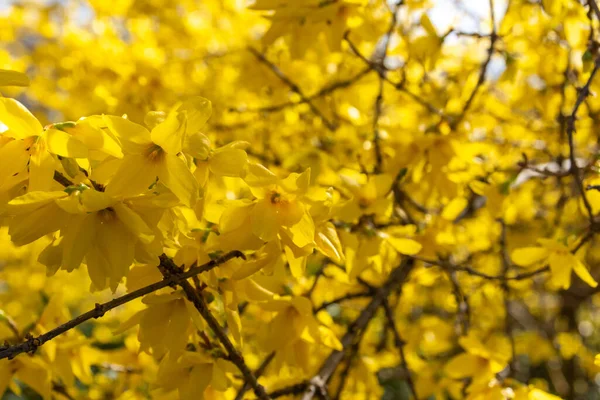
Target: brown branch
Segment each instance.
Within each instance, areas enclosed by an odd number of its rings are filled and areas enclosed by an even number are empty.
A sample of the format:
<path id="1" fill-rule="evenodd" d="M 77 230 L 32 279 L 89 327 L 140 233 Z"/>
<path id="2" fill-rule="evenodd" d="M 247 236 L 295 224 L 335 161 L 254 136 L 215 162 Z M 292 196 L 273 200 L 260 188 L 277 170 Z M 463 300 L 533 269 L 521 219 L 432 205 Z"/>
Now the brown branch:
<path id="1" fill-rule="evenodd" d="M 586 98 L 590 93 L 590 87 L 593 80 L 600 67 L 600 58 L 596 58 L 594 66 L 586 83 L 579 91 L 575 104 L 571 113 L 567 118 L 566 128 L 569 148 L 570 171 L 575 181 L 585 206 L 588 216 L 591 225 L 595 225 L 593 210 L 588 198 L 582 182 L 583 179 L 580 173 L 580 168 L 577 166 L 575 154 L 575 146 L 574 142 L 575 124 L 576 116 L 579 108 Z"/>
<path id="2" fill-rule="evenodd" d="M 374 70 L 370 67 L 366 67 L 357 74 L 348 79 L 336 82 L 324 87 L 317 92 L 311 95 L 302 98 L 298 101 L 291 101 L 279 104 L 269 106 L 252 108 L 230 108 L 229 111 L 239 113 L 249 112 L 262 113 L 276 112 L 288 108 L 308 103 L 309 102 L 318 99 L 341 89 L 347 88 L 357 82 L 363 77 Z"/>
<path id="3" fill-rule="evenodd" d="M 322 388 L 329 380 L 339 365 L 343 361 L 345 354 L 345 350 L 350 347 L 359 333 L 364 329 L 374 316 L 378 308 L 381 307 L 383 300 L 388 297 L 392 290 L 397 290 L 407 279 L 414 266 L 414 259 L 407 258 L 400 265 L 391 272 L 385 284 L 377 290 L 369 304 L 363 310 L 357 318 L 349 327 L 347 331 L 341 340 L 342 345 L 344 350 L 339 351 L 337 350 L 332 351 L 320 368 L 318 374 L 312 378 L 302 398 L 304 400 L 311 400 L 317 393 L 317 389 Z"/>
<path id="4" fill-rule="evenodd" d="M 238 352 L 220 324 L 212 314 L 208 307 L 203 296 L 198 293 L 186 279 L 178 279 L 176 283 L 182 287 L 188 300 L 192 302 L 203 318 L 225 348 L 228 356 L 228 360 L 235 364 L 242 374 L 245 380 L 252 388 L 257 397 L 262 400 L 269 400 L 270 398 L 263 386 L 258 383 L 257 379 L 246 364 L 242 355 Z M 161 256 L 161 263 L 159 266 L 161 273 L 167 278 L 171 276 L 180 277 L 184 275 L 177 265 L 169 258 L 165 256 Z"/>
<path id="5" fill-rule="evenodd" d="M 490 45 L 488 49 L 487 56 L 483 63 L 481 65 L 478 80 L 475 87 L 470 94 L 461 111 L 458 117 L 452 122 L 451 127 L 454 128 L 462 121 L 470 108 L 475 97 L 485 81 L 485 76 L 495 50 L 495 45 L 498 38 L 496 30 L 496 26 L 494 8 L 493 0 L 489 0 L 490 13 L 492 29 L 490 36 L 489 34 L 490 41 Z"/>
<path id="6" fill-rule="evenodd" d="M 321 118 L 327 128 L 331 131 L 335 131 L 337 127 L 333 122 L 329 121 L 327 117 L 318 109 L 310 99 L 308 99 L 299 86 L 292 81 L 282 72 L 280 68 L 266 58 L 267 57 L 255 49 L 249 46 L 249 51 L 262 63 L 269 67 L 274 74 L 294 92 L 298 94 L 303 102 L 306 103 L 314 114 Z"/>
<path id="7" fill-rule="evenodd" d="M 270 393 L 270 397 L 273 399 L 285 396 L 292 395 L 298 395 L 302 393 L 309 386 L 309 382 L 301 382 L 296 384 L 285 387 L 274 391 Z"/>
<path id="8" fill-rule="evenodd" d="M 161 281 L 155 283 L 144 287 L 102 304 L 96 304 L 95 308 L 39 336 L 35 337 L 30 336 L 25 342 L 4 348 L 0 347 L 0 359 L 8 358 L 11 359 L 17 355 L 24 352 L 33 352 L 39 347 L 50 340 L 72 329 L 88 320 L 102 317 L 106 312 L 140 297 L 166 287 L 174 285 L 191 277 L 210 270 L 236 257 L 246 257 L 239 251 L 233 251 L 202 265 L 190 269 L 186 272 L 179 275 L 166 277 Z M 162 255 L 162 260 L 166 259 L 166 256 Z"/>
<path id="9" fill-rule="evenodd" d="M 372 127 L 374 135 L 373 140 L 374 149 L 376 161 L 373 173 L 376 174 L 380 173 L 382 169 L 383 157 L 380 140 L 379 123 L 382 111 L 384 80 L 380 76 L 379 81 L 379 86 L 378 93 L 375 100 L 374 108 L 373 127 Z"/>
<path id="10" fill-rule="evenodd" d="M 66 187 L 74 185 L 74 183 L 67 178 L 61 173 L 57 171 L 55 171 L 54 174 L 53 179 L 57 182 Z"/>
<path id="11" fill-rule="evenodd" d="M 255 372 L 255 375 L 257 379 L 262 375 L 263 375 L 266 369 L 271 362 L 274 358 L 276 353 L 273 351 L 265 358 Z M 234 400 L 243 400 L 245 392 L 250 389 L 250 385 L 246 380 L 243 386 L 239 390 Z"/>
<path id="12" fill-rule="evenodd" d="M 314 313 L 317 313 L 322 310 L 334 304 L 340 303 L 340 302 L 353 299 L 370 297 L 373 293 L 369 291 L 365 291 L 367 292 L 350 293 L 341 296 L 330 301 L 323 302 L 320 306 L 313 309 Z"/>
<path id="13" fill-rule="evenodd" d="M 443 112 L 414 93 L 404 87 L 404 82 L 395 82 L 388 78 L 381 70 L 381 66 L 366 58 L 349 38 L 349 32 L 345 33 L 344 38 L 348 44 L 353 53 L 359 57 L 359 58 L 373 69 L 378 72 L 381 78 L 386 82 L 392 85 L 397 90 L 409 96 L 416 102 L 426 108 L 431 112 L 445 119 Z"/>
<path id="14" fill-rule="evenodd" d="M 505 319 L 504 324 L 505 332 L 509 339 L 511 348 L 511 357 L 509 373 L 511 377 L 517 370 L 516 345 L 513 333 L 512 320 L 509 311 L 510 288 L 506 279 L 501 281 L 501 285 L 503 292 L 503 302 L 505 310 Z M 508 253 L 507 240 L 507 227 L 503 219 L 499 219 L 499 223 L 501 224 L 501 232 L 499 244 L 500 246 L 500 253 L 502 265 L 502 274 L 505 278 L 511 266 L 511 261 Z"/>
<path id="15" fill-rule="evenodd" d="M 342 394 L 350 372 L 354 358 L 359 349 L 360 345 L 360 341 L 358 340 L 350 347 L 348 356 L 346 357 L 347 361 L 345 366 L 340 375 L 340 382 L 333 400 L 339 400 Z"/>
<path id="16" fill-rule="evenodd" d="M 539 274 L 549 271 L 549 267 L 547 266 L 542 267 L 533 271 L 526 272 L 511 276 L 497 275 L 490 275 L 477 270 L 469 266 L 453 264 L 447 261 L 441 260 L 432 260 L 423 258 L 416 256 L 409 256 L 412 258 L 419 261 L 453 271 L 465 272 L 471 275 L 490 280 L 500 280 L 498 281 L 507 280 L 516 280 L 518 281 L 530 278 Z"/>
<path id="17" fill-rule="evenodd" d="M 394 337 L 394 343 L 400 354 L 401 365 L 406 372 L 406 380 L 415 399 L 418 400 L 417 391 L 408 366 L 404 348 L 406 343 L 402 338 L 397 328 L 396 329 L 395 319 L 391 308 L 389 302 L 386 297 L 382 303 L 385 313 L 388 325 L 392 332 Z"/>
<path id="18" fill-rule="evenodd" d="M 594 12 L 597 18 L 600 20 L 600 9 L 596 1 L 597 0 L 588 0 L 588 4 Z"/>

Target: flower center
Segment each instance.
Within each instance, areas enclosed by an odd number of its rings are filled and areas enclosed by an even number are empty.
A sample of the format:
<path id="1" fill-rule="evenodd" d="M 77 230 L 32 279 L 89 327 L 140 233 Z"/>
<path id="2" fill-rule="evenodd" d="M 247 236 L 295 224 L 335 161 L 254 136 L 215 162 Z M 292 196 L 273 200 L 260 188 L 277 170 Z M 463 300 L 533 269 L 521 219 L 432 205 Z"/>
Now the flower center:
<path id="1" fill-rule="evenodd" d="M 153 143 L 147 149 L 145 154 L 148 160 L 151 162 L 157 163 L 161 161 L 164 157 L 165 152 L 164 151 L 161 147 Z"/>

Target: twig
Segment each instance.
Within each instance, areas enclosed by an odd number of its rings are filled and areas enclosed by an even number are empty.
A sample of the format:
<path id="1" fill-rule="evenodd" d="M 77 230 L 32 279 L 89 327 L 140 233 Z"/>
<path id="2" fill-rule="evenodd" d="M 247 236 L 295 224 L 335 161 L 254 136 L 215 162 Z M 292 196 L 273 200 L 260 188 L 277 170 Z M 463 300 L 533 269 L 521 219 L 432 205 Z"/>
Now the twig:
<path id="1" fill-rule="evenodd" d="M 274 358 L 276 353 L 273 351 L 265 358 L 255 372 L 255 375 L 257 379 L 263 374 L 268 366 Z M 245 392 L 250 389 L 250 384 L 245 381 L 243 386 L 239 390 L 234 400 L 243 400 Z"/>
<path id="2" fill-rule="evenodd" d="M 317 313 L 322 310 L 330 306 L 330 305 L 340 303 L 340 302 L 353 299 L 370 297 L 373 293 L 369 291 L 365 292 L 351 293 L 344 295 L 329 301 L 324 302 L 319 306 L 313 309 L 314 313 Z"/>
<path id="3" fill-rule="evenodd" d="M 351 369 L 353 360 L 360 347 L 360 341 L 357 340 L 350 348 L 348 356 L 346 357 L 347 361 L 345 366 L 340 375 L 340 382 L 333 400 L 339 400 L 343 391 Z"/>
<path id="4" fill-rule="evenodd" d="M 600 9 L 598 5 L 595 0 L 588 0 L 588 5 L 591 7 L 595 14 L 598 19 L 600 20 Z"/>
<path id="5" fill-rule="evenodd" d="M 323 363 L 317 375 L 312 378 L 308 387 L 303 395 L 302 400 L 311 400 L 315 395 L 318 388 L 326 384 L 344 358 L 345 353 L 345 349 L 351 346 L 359 332 L 363 330 L 374 316 L 376 311 L 381 305 L 384 299 L 390 294 L 392 290 L 397 290 L 407 279 L 414 266 L 414 259 L 407 258 L 401 265 L 393 270 L 385 284 L 377 290 L 369 304 L 363 310 L 356 320 L 350 326 L 341 341 L 344 350 L 341 351 L 336 350 L 331 352 L 327 358 Z"/>
<path id="6" fill-rule="evenodd" d="M 368 59 L 363 55 L 349 38 L 349 32 L 345 33 L 344 38 L 349 45 L 351 50 L 362 60 L 373 69 L 378 72 L 381 78 L 386 82 L 392 85 L 395 89 L 400 91 L 406 94 L 410 97 L 415 101 L 420 104 L 431 112 L 445 119 L 443 112 L 420 97 L 416 94 L 405 88 L 403 82 L 395 82 L 388 78 L 385 74 L 380 71 L 381 67 L 377 64 Z"/>
<path id="7" fill-rule="evenodd" d="M 102 304 L 98 304 L 91 310 L 35 338 L 31 336 L 24 342 L 7 348 L 0 348 L 0 359 L 8 358 L 11 359 L 17 355 L 24 352 L 33 352 L 39 347 L 50 340 L 72 329 L 88 320 L 102 317 L 106 312 L 140 297 L 166 287 L 174 285 L 191 277 L 210 270 L 236 257 L 245 257 L 240 251 L 232 251 L 223 256 L 202 265 L 193 268 L 179 275 L 165 277 L 163 280 L 147 286 Z"/>
<path id="8" fill-rule="evenodd" d="M 339 89 L 347 88 L 355 83 L 374 69 L 366 67 L 357 74 L 348 79 L 336 82 L 324 87 L 317 92 L 311 95 L 302 98 L 298 101 L 291 101 L 279 104 L 268 106 L 252 108 L 230 108 L 229 111 L 239 113 L 250 112 L 263 113 L 276 112 L 287 108 L 305 104 L 313 100 L 323 97 L 336 91 Z"/>
<path id="9" fill-rule="evenodd" d="M 242 374 L 245 380 L 252 388 L 257 397 L 262 400 L 268 400 L 270 399 L 263 386 L 258 383 L 257 379 L 246 364 L 242 355 L 238 352 L 220 324 L 212 314 L 209 309 L 202 295 L 199 295 L 188 281 L 184 279 L 178 279 L 177 284 L 182 287 L 188 300 L 192 302 L 203 318 L 225 348 L 230 361 L 235 364 Z M 159 266 L 160 271 L 166 278 L 172 275 L 179 276 L 184 275 L 169 257 L 161 256 L 161 263 Z"/>
<path id="10" fill-rule="evenodd" d="M 479 271 L 469 266 L 457 265 L 451 263 L 447 261 L 439 260 L 432 260 L 423 258 L 416 256 L 409 256 L 413 259 L 454 271 L 459 271 L 468 273 L 468 274 L 489 280 L 500 280 L 498 281 L 507 280 L 516 280 L 518 281 L 530 278 L 539 274 L 549 271 L 549 267 L 547 266 L 542 267 L 533 271 L 526 272 L 511 276 L 497 275 L 496 276 L 487 274 Z"/>
<path id="11" fill-rule="evenodd" d="M 595 60 L 594 66 L 586 83 L 579 91 L 575 104 L 572 111 L 567 120 L 566 127 L 569 149 L 570 171 L 575 181 L 585 206 L 588 216 L 591 225 L 595 225 L 593 210 L 583 186 L 582 178 L 580 175 L 580 170 L 576 163 L 574 137 L 576 116 L 579 108 L 586 98 L 590 93 L 590 87 L 594 77 L 600 67 L 600 57 Z"/>
<path id="12" fill-rule="evenodd" d="M 379 129 L 379 122 L 382 112 L 384 80 L 380 76 L 379 81 L 379 88 L 378 93 L 376 97 L 374 106 L 373 129 L 373 142 L 376 160 L 373 172 L 375 174 L 381 173 L 383 161 L 383 156 L 381 147 Z"/>
<path id="13" fill-rule="evenodd" d="M 57 182 L 66 187 L 74 185 L 74 183 L 67 178 L 61 173 L 57 171 L 55 171 L 54 174 L 53 179 Z"/>
<path id="14" fill-rule="evenodd" d="M 309 386 L 309 382 L 305 381 L 276 390 L 270 393 L 270 397 L 273 399 L 285 396 L 292 395 L 298 395 L 302 393 Z"/>
<path id="15" fill-rule="evenodd" d="M 485 76 L 489 65 L 495 50 L 495 44 L 498 38 L 496 31 L 496 26 L 494 8 L 493 0 L 489 0 L 490 13 L 492 29 L 490 36 L 489 34 L 490 41 L 490 45 L 488 49 L 487 56 L 483 63 L 481 65 L 478 80 L 474 89 L 473 89 L 464 105 L 460 114 L 451 124 L 452 128 L 455 128 L 463 119 L 471 106 L 474 99 L 485 80 Z"/>
<path id="16" fill-rule="evenodd" d="M 262 53 L 251 47 L 249 47 L 249 51 L 261 62 L 270 68 L 274 74 L 294 92 L 299 95 L 304 103 L 307 103 L 312 112 L 320 118 L 321 118 L 327 128 L 331 131 L 335 131 L 337 127 L 333 122 L 329 121 L 327 117 L 315 106 L 311 100 L 306 97 L 300 87 L 292 81 L 273 63 L 266 58 Z"/>
<path id="17" fill-rule="evenodd" d="M 406 343 L 405 342 L 400 335 L 398 330 L 395 324 L 395 319 L 387 297 L 382 303 L 385 313 L 388 325 L 392 332 L 394 337 L 394 343 L 400 353 L 400 357 L 401 365 L 406 372 L 406 380 L 415 399 L 418 400 L 417 391 L 408 366 L 404 348 Z"/>
<path id="18" fill-rule="evenodd" d="M 506 279 L 503 279 L 501 285 L 504 295 L 503 301 L 505 309 L 505 332 L 509 339 L 511 348 L 510 375 L 514 374 L 516 371 L 516 344 L 514 339 L 510 313 L 509 312 L 509 304 L 510 288 Z M 507 242 L 507 227 L 503 219 L 499 219 L 499 223 L 501 224 L 501 234 L 499 243 L 500 247 L 502 267 L 502 274 L 505 278 L 511 266 L 510 257 L 508 253 Z"/>

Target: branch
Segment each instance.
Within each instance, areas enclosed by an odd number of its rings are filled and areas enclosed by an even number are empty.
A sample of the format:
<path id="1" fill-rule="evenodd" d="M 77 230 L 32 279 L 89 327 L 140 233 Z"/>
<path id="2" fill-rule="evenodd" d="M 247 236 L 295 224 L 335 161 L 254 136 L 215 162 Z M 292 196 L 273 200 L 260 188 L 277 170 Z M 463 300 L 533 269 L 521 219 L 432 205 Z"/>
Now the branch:
<path id="1" fill-rule="evenodd" d="M 251 112 L 259 113 L 264 112 L 266 113 L 279 111 L 291 107 L 307 103 L 313 100 L 323 97 L 336 91 L 339 89 L 347 88 L 358 81 L 364 76 L 374 70 L 370 67 L 366 67 L 357 74 L 348 79 L 336 82 L 324 87 L 320 90 L 312 95 L 301 98 L 300 101 L 291 101 L 279 104 L 269 106 L 253 108 L 230 108 L 229 111 L 238 113 Z"/>
<path id="2" fill-rule="evenodd" d="M 306 97 L 302 91 L 299 86 L 292 81 L 273 63 L 267 59 L 264 55 L 253 48 L 249 46 L 249 51 L 261 62 L 270 68 L 277 77 L 284 83 L 294 92 L 298 94 L 301 98 L 302 102 L 307 103 L 312 112 L 316 115 L 322 119 L 326 127 L 331 131 L 335 131 L 337 127 L 333 122 L 329 121 L 321 111 L 313 104 L 311 100 Z"/>
<path id="3" fill-rule="evenodd" d="M 53 179 L 57 182 L 66 187 L 74 185 L 74 183 L 67 178 L 61 173 L 57 171 L 55 171 L 54 174 Z"/>
<path id="4" fill-rule="evenodd" d="M 595 0 L 588 0 L 588 5 L 591 7 L 595 14 L 598 19 L 600 20 L 600 9 L 598 5 Z"/>
<path id="5" fill-rule="evenodd" d="M 394 336 L 394 342 L 400 354 L 401 364 L 406 373 L 406 380 L 415 399 L 419 400 L 418 399 L 417 391 L 408 366 L 406 357 L 404 347 L 406 343 L 401 337 L 396 327 L 395 323 L 395 319 L 387 298 L 382 301 L 382 303 L 385 313 L 387 320 L 388 325 L 392 332 Z"/>
<path id="6" fill-rule="evenodd" d="M 183 289 L 188 300 L 191 301 L 225 348 L 228 354 L 228 359 L 237 366 L 244 377 L 245 381 L 250 384 L 258 398 L 262 400 L 268 400 L 270 399 L 263 386 L 258 383 L 257 379 L 246 364 L 242 356 L 237 350 L 219 323 L 210 311 L 205 301 L 203 296 L 198 293 L 186 279 L 178 279 L 177 282 Z M 161 256 L 161 263 L 159 266 L 161 273 L 167 278 L 171 276 L 176 276 L 180 277 L 184 275 L 169 257 Z"/>
<path id="7" fill-rule="evenodd" d="M 329 380 L 337 368 L 344 358 L 346 350 L 351 346 L 359 332 L 364 329 L 374 316 L 377 309 L 381 307 L 384 299 L 388 297 L 392 290 L 397 290 L 407 279 L 414 266 L 414 260 L 409 258 L 404 260 L 400 266 L 393 270 L 385 284 L 377 290 L 370 303 L 363 310 L 356 320 L 350 325 L 346 333 L 341 340 L 343 350 L 339 351 L 332 351 L 328 357 L 323 363 L 317 375 L 312 378 L 301 400 L 311 400 L 317 393 L 317 389 L 322 388 Z"/>
<path id="8" fill-rule="evenodd" d="M 474 99 L 485 80 L 485 76 L 487 72 L 490 62 L 494 53 L 495 44 L 498 38 L 496 31 L 496 26 L 494 10 L 493 0 L 489 0 L 490 13 L 492 28 L 490 36 L 490 45 L 488 49 L 487 56 L 483 63 L 481 65 L 478 80 L 474 89 L 465 103 L 461 112 L 451 125 L 453 129 L 460 123 L 465 116 L 471 106 Z"/>
<path id="9" fill-rule="evenodd" d="M 397 83 L 388 78 L 381 70 L 381 66 L 373 62 L 360 53 L 358 49 L 354 44 L 349 38 L 349 32 L 345 33 L 344 38 L 349 45 L 351 50 L 364 62 L 376 71 L 377 71 L 382 79 L 393 86 L 397 90 L 401 91 L 401 92 L 406 94 L 410 97 L 415 101 L 420 104 L 431 112 L 445 119 L 443 112 L 420 97 L 416 94 L 405 88 L 403 82 L 399 82 Z"/>
<path id="10" fill-rule="evenodd" d="M 190 269 L 186 272 L 179 275 L 165 277 L 163 280 L 144 287 L 102 304 L 96 304 L 95 308 L 35 338 L 31 336 L 25 342 L 4 348 L 0 347 L 0 359 L 8 358 L 11 359 L 17 355 L 24 352 L 33 352 L 39 347 L 50 340 L 72 329 L 88 320 L 102 317 L 106 312 L 135 299 L 163 288 L 177 284 L 191 277 L 210 270 L 234 258 L 239 257 L 246 258 L 240 251 L 233 251 L 202 265 Z M 164 254 L 161 258 L 161 262 L 167 258 Z"/>
<path id="11" fill-rule="evenodd" d="M 265 371 L 268 366 L 275 357 L 275 352 L 273 351 L 263 360 L 261 364 L 258 368 L 255 373 L 256 378 L 259 378 Z M 246 380 L 243 386 L 239 390 L 234 400 L 243 400 L 245 392 L 250 389 L 250 385 Z"/>
<path id="12" fill-rule="evenodd" d="M 380 173 L 382 169 L 383 160 L 383 156 L 381 148 L 380 138 L 379 131 L 379 120 L 382 113 L 382 109 L 384 81 L 380 76 L 379 81 L 379 88 L 377 96 L 375 100 L 374 108 L 373 129 L 374 134 L 373 141 L 376 161 L 373 173 L 376 174 Z"/>
<path id="13" fill-rule="evenodd" d="M 595 225 L 593 210 L 589 201 L 585 190 L 583 186 L 582 178 L 580 175 L 580 170 L 576 163 L 574 137 L 576 115 L 579 108 L 586 98 L 590 93 L 590 87 L 593 80 L 600 67 L 600 58 L 597 58 L 593 68 L 587 81 L 584 86 L 580 89 L 573 109 L 567 120 L 566 126 L 569 148 L 570 171 L 575 181 L 585 206 L 588 216 L 591 225 Z"/>
<path id="14" fill-rule="evenodd" d="M 320 306 L 314 309 L 314 313 L 317 313 L 333 304 L 336 304 L 346 300 L 361 298 L 365 298 L 370 296 L 374 293 L 368 291 L 367 292 L 349 293 L 345 295 L 341 296 L 330 301 L 323 302 Z"/>

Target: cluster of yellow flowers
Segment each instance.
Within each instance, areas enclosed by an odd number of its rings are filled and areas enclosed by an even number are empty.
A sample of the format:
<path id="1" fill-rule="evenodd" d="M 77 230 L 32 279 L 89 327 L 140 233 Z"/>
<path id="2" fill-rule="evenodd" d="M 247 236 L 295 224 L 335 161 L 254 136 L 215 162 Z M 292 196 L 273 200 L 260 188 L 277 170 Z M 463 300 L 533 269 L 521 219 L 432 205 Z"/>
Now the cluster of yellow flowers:
<path id="1" fill-rule="evenodd" d="M 0 40 L 10 43 L 0 54 L 0 160 L 0 342 L 0 393 L 21 398 L 144 399 L 404 398 L 549 400 L 585 396 L 598 390 L 600 339 L 599 289 L 600 180 L 596 173 L 600 100 L 593 96 L 600 67 L 600 11 L 595 0 L 489 1 L 479 29 L 469 32 L 470 6 L 443 9 L 428 0 L 258 0 L 248 7 L 240 1 L 153 0 L 116 2 L 69 0 L 48 5 L 12 4 L 0 12 Z M 456 12 L 455 21 L 440 21 L 439 12 Z"/>

